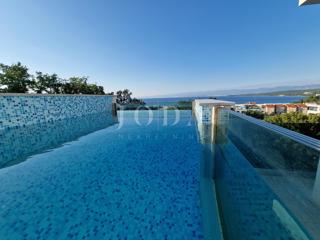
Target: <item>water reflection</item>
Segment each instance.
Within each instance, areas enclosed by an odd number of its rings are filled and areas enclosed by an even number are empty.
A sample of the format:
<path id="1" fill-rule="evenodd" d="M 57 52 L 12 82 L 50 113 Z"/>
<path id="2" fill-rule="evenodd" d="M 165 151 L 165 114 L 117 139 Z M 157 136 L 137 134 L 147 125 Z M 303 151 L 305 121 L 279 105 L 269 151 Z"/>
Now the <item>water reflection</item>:
<path id="1" fill-rule="evenodd" d="M 80 117 L 70 118 L 51 122 L 39 123 L 34 125 L 2 130 L 0 132 L 0 168 L 2 168 L 14 165 L 26 160 L 29 156 L 43 152 L 60 146 L 64 143 L 78 139 L 80 137 L 112 125 L 116 122 L 115 118 L 107 114 L 92 114 Z"/>

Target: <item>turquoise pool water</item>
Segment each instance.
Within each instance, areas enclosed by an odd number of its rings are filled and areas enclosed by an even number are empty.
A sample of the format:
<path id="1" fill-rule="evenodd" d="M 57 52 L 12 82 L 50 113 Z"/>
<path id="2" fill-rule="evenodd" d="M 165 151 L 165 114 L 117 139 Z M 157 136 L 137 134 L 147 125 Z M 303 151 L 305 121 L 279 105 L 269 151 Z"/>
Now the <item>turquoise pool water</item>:
<path id="1" fill-rule="evenodd" d="M 22 154 L 17 164 L 7 155 L 1 155 L 12 164 L 3 164 L 8 167 L 0 169 L 0 239 L 140 239 L 204 239 L 202 228 L 199 192 L 199 185 L 201 146 L 198 142 L 194 123 L 189 112 L 181 112 L 181 119 L 176 125 L 171 126 L 175 117 L 169 118 L 168 126 L 163 126 L 163 116 L 158 112 L 154 112 L 154 120 L 147 126 L 147 113 L 141 113 L 139 119 L 142 126 L 136 125 L 133 112 L 126 112 L 123 126 L 119 129 L 119 123 L 109 123 L 104 127 L 100 120 L 95 128 L 92 118 L 87 130 L 81 131 L 88 135 L 78 138 L 74 128 L 65 127 L 59 130 L 55 125 L 38 140 L 50 139 L 54 142 L 50 151 L 40 153 L 44 149 L 35 144 L 21 143 L 19 150 Z M 63 141 L 54 141 L 59 131 Z M 88 123 L 87 119 L 80 119 L 76 127 L 82 126 L 81 121 Z M 18 147 L 13 138 L 11 142 L 5 143 L 7 147 L 12 144 Z M 32 145 L 36 145 L 35 150 L 31 151 Z M 73 139 L 67 138 L 69 132 Z M 17 155 L 12 154 L 11 158 Z"/>
<path id="2" fill-rule="evenodd" d="M 226 240 L 319 239 L 319 198 L 316 191 L 319 187 L 320 178 L 316 178 L 320 153 L 269 130 L 260 127 L 240 117 L 221 111 L 218 128 L 194 123 L 191 111 L 179 111 L 179 120 L 173 111 L 153 111 L 151 115 L 146 111 L 140 111 L 137 115 L 131 111 L 119 112 L 120 123 L 105 115 L 94 115 L 14 129 L 10 129 L 0 132 L 0 240 L 38 239 L 209 239 L 222 240 L 222 234 Z"/>

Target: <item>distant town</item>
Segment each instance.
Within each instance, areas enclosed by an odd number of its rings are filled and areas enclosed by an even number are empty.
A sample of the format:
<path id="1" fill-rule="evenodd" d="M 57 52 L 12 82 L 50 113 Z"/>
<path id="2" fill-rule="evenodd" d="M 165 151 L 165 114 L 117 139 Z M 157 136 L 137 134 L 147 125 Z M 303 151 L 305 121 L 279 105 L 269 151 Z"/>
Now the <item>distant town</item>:
<path id="1" fill-rule="evenodd" d="M 257 104 L 254 102 L 243 104 L 236 104 L 234 110 L 236 111 L 267 122 L 278 125 L 285 128 L 292 130 L 317 139 L 320 139 L 320 93 L 316 93 L 304 99 L 300 102 L 295 103 L 279 104 L 276 103 L 272 104 Z"/>
<path id="2" fill-rule="evenodd" d="M 316 103 L 299 103 L 277 104 L 257 104 L 254 102 L 248 102 L 250 103 L 242 104 L 236 104 L 236 108 L 235 111 L 243 113 L 245 113 L 249 111 L 256 111 L 261 112 L 267 115 L 273 115 L 285 113 L 292 113 L 313 114 L 320 114 L 320 104 Z"/>

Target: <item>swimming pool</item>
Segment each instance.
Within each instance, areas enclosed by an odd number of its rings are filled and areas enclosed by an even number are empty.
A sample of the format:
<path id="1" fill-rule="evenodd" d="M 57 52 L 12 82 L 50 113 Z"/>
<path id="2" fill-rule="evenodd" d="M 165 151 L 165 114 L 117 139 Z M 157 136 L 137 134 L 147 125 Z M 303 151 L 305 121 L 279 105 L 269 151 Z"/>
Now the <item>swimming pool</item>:
<path id="1" fill-rule="evenodd" d="M 187 238 L 200 239 L 204 238 L 202 228 L 199 192 L 199 179 L 201 146 L 198 142 L 194 123 L 189 112 L 182 112 L 180 122 L 173 126 L 169 117 L 168 126 L 163 126 L 163 116 L 158 112 L 154 112 L 154 119 L 150 125 L 146 126 L 147 113 L 140 113 L 139 120 L 141 127 L 136 123 L 132 112 L 126 112 L 122 128 L 117 122 L 97 131 L 91 126 L 92 133 L 61 145 L 57 144 L 50 151 L 29 156 L 26 161 L 20 160 L 18 164 L 0 169 L 0 239 L 183 239 Z M 56 131 L 47 131 L 46 139 L 57 138 Z M 74 128 L 63 128 L 64 135 L 69 132 L 74 136 Z M 97 129 L 101 127 L 99 123 Z"/>
<path id="2" fill-rule="evenodd" d="M 233 112 L 221 111 L 216 131 L 209 125 L 203 125 L 195 122 L 190 111 L 143 111 L 137 112 L 125 111 L 119 113 L 120 122 L 110 117 L 99 114 L 40 124 L 23 128 L 8 129 L 0 133 L 0 239 L 143 239 L 234 239 L 318 239 L 319 209 L 315 192 L 317 167 L 319 163 L 319 152 L 280 134 L 258 125 Z"/>

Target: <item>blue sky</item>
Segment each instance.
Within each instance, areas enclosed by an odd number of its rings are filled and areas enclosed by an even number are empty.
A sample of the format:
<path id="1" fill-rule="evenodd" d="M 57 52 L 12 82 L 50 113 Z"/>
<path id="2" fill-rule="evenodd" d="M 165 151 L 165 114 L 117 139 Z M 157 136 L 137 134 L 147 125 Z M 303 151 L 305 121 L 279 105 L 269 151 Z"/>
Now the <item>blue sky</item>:
<path id="1" fill-rule="evenodd" d="M 0 28 L 0 62 L 10 64 L 19 61 L 30 67 L 31 72 L 38 70 L 49 73 L 56 73 L 65 78 L 76 75 L 90 76 L 90 80 L 104 86 L 107 91 L 114 91 L 128 87 L 137 96 L 149 96 L 183 92 L 221 89 L 240 88 L 270 84 L 294 84 L 308 82 L 320 82 L 320 5 L 316 5 L 298 8 L 298 0 L 229 0 L 129 0 L 73 1 L 9 0 L 1 1 Z"/>

